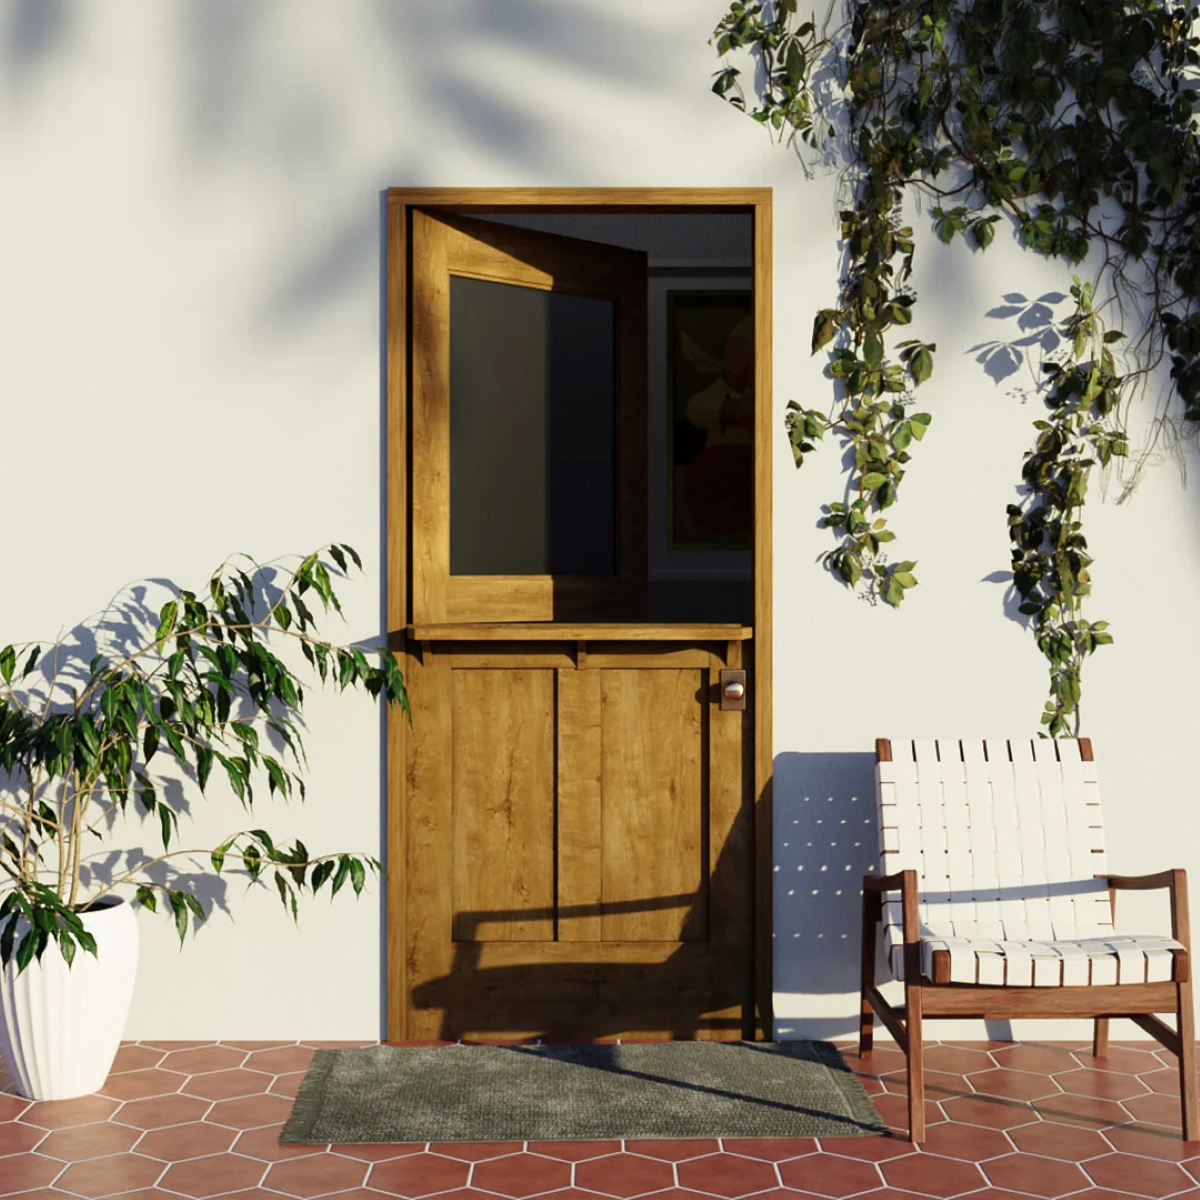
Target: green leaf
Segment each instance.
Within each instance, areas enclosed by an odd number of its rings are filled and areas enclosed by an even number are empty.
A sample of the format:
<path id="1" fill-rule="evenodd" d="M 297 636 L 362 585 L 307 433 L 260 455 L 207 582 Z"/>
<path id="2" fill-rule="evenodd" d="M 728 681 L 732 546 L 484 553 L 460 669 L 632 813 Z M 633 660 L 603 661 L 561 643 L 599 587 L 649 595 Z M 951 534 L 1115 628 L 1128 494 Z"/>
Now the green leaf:
<path id="1" fill-rule="evenodd" d="M 869 490 L 873 490 L 883 485 L 888 479 L 887 475 L 876 472 L 872 472 L 867 474 L 863 478 L 863 486 Z"/>
<path id="2" fill-rule="evenodd" d="M 901 587 L 906 589 L 916 586 L 917 582 L 915 577 L 911 572 L 903 571 L 898 571 L 893 574 L 891 578 L 895 580 Z"/>
<path id="3" fill-rule="evenodd" d="M 16 651 L 12 645 L 0 649 L 0 673 L 6 684 L 11 684 L 12 679 L 16 664 Z"/>
<path id="4" fill-rule="evenodd" d="M 910 369 L 913 377 L 917 384 L 921 384 L 928 380 L 932 374 L 933 364 L 932 356 L 928 347 L 922 346 L 913 356 L 910 363 Z"/>

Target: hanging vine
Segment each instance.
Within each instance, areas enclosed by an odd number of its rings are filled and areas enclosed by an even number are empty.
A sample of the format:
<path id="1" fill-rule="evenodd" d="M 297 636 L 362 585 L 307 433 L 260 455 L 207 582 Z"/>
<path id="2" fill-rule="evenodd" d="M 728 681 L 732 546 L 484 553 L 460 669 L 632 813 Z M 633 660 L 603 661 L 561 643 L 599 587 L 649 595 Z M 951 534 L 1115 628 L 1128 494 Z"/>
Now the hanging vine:
<path id="1" fill-rule="evenodd" d="M 1195 119 L 1200 43 L 1193 31 L 1200 9 L 1160 0 L 836 0 L 822 24 L 798 18 L 796 0 L 733 0 L 712 36 L 723 61 L 712 90 L 773 131 L 808 164 L 841 153 L 848 203 L 841 215 L 843 265 L 837 302 L 814 316 L 813 353 L 826 349 L 835 400 L 827 411 L 788 402 L 785 420 L 797 467 L 828 433 L 853 452 L 845 495 L 826 506 L 823 523 L 839 537 L 825 563 L 846 584 L 898 606 L 916 581 L 911 560 L 886 565 L 881 547 L 895 537 L 881 513 L 895 503 L 914 443 L 923 437 L 933 418 L 915 410 L 915 391 L 932 376 L 936 344 L 915 336 L 895 340 L 895 327 L 913 325 L 916 297 L 911 281 L 917 236 L 903 221 L 907 201 L 927 198 L 934 236 L 945 245 L 962 235 L 982 254 L 1006 225 L 1025 248 L 1071 264 L 1096 263 L 1095 279 L 1072 286 L 1075 311 L 1062 328 L 1070 353 L 1046 366 L 1049 419 L 1036 422 L 1036 443 L 1023 464 L 1024 502 L 1007 506 L 1015 586 L 1050 670 L 1050 696 L 1042 720 L 1051 735 L 1078 732 L 1081 664 L 1096 646 L 1112 641 L 1104 622 L 1085 622 L 1079 606 L 1091 587 L 1081 513 L 1092 470 L 1129 454 L 1122 413 L 1161 365 L 1169 364 L 1171 387 L 1155 415 L 1159 433 L 1200 419 L 1200 160 Z M 1108 306 L 1132 329 L 1119 373 L 1111 347 L 1126 335 L 1103 325 Z M 755 65 L 754 97 L 748 103 L 737 61 L 747 54 Z"/>

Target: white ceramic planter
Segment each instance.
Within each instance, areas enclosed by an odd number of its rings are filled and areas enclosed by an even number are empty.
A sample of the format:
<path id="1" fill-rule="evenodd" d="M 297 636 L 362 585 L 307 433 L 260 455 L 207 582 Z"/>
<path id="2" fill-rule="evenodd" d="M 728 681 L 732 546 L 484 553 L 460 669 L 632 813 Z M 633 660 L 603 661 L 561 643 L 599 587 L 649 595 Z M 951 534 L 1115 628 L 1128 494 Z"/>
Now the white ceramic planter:
<path id="1" fill-rule="evenodd" d="M 38 1100 L 67 1099 L 95 1092 L 105 1083 L 118 1049 L 132 1000 L 138 957 L 138 925 L 132 905 L 110 894 L 94 909 L 78 914 L 86 930 L 96 939 L 98 958 L 76 946 L 74 963 L 68 968 L 54 939 L 46 946 L 40 965 L 35 959 L 18 975 L 13 961 L 0 971 L 0 1050 L 20 1096 Z M 23 917 L 19 923 L 13 951 L 28 927 Z"/>

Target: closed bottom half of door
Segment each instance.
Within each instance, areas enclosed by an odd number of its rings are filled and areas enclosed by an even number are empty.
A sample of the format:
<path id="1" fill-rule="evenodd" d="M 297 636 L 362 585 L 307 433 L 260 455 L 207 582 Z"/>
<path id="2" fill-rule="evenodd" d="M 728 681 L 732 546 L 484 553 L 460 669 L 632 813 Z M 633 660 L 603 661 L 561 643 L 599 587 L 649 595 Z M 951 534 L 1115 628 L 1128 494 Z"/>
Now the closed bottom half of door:
<path id="1" fill-rule="evenodd" d="M 741 667 L 742 643 L 479 644 L 426 642 L 406 654 L 406 673 L 414 716 L 408 735 L 402 819 L 405 833 L 404 980 L 405 1038 L 547 1039 L 684 1038 L 733 1040 L 752 1035 L 753 832 L 748 712 L 721 709 L 717 675 L 722 667 Z"/>

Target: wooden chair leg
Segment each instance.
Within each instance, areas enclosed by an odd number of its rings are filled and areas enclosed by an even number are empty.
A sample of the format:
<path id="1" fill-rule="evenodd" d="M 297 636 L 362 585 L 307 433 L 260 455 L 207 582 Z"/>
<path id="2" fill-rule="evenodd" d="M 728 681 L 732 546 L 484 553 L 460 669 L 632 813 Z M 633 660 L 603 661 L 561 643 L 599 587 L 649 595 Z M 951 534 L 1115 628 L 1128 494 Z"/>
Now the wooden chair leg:
<path id="1" fill-rule="evenodd" d="M 922 1047 L 922 1003 L 920 986 L 913 986 L 906 982 L 906 1001 L 908 1050 L 906 1058 L 910 1141 L 915 1144 L 923 1142 L 925 1138 L 924 1088 L 924 1069 Z"/>
<path id="2" fill-rule="evenodd" d="M 1104 1058 L 1108 1056 L 1110 1021 L 1109 1017 L 1097 1017 L 1095 1019 L 1092 1057 Z"/>
<path id="3" fill-rule="evenodd" d="M 867 996 L 867 988 L 874 985 L 877 924 L 880 906 L 878 894 L 864 889 L 862 912 L 861 939 L 860 1004 L 859 1057 L 871 1053 L 873 1046 L 874 1010 Z"/>
<path id="4" fill-rule="evenodd" d="M 1190 979 L 1176 984 L 1177 1000 L 1177 1027 L 1180 1045 L 1179 1064 L 1183 1135 L 1186 1141 L 1200 1141 L 1200 1094 L 1198 1088 L 1195 1048 L 1195 1033 L 1192 985 Z"/>

